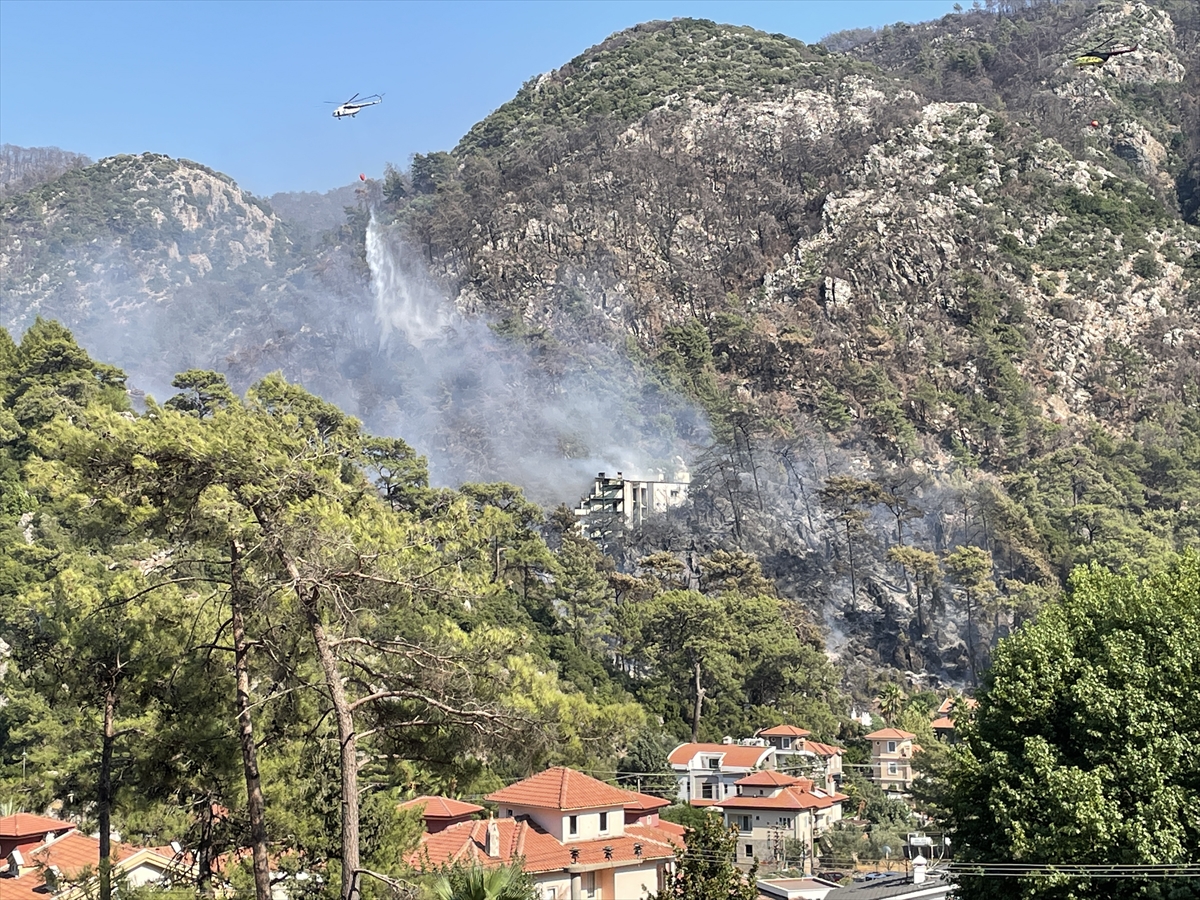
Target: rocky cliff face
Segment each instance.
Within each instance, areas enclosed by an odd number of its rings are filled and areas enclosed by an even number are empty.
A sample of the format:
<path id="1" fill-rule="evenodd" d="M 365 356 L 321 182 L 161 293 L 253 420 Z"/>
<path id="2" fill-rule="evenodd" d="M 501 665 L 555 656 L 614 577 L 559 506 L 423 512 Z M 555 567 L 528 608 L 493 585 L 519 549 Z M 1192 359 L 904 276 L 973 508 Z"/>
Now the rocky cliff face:
<path id="1" fill-rule="evenodd" d="M 328 310 L 348 290 L 362 301 L 364 290 L 353 258 L 341 255 L 335 238 L 327 246 L 330 257 L 322 257 L 263 201 L 241 190 L 230 178 L 198 164 L 150 153 L 115 157 L 70 171 L 0 204 L 0 265 L 4 303 L 0 325 L 19 333 L 38 316 L 64 321 L 93 352 L 127 369 L 135 386 L 168 397 L 173 374 L 191 367 L 221 369 L 241 385 L 273 368 L 287 367 L 294 378 L 314 378 L 338 366 L 345 354 L 330 352 L 330 331 L 351 329 L 360 306 L 331 322 Z"/>
<path id="2" fill-rule="evenodd" d="M 225 282 L 241 270 L 267 276 L 287 252 L 288 238 L 271 208 L 240 191 L 230 179 L 200 166 L 154 154 L 108 158 L 90 167 L 78 169 L 7 202 L 3 210 L 4 227 L 0 263 L 5 271 L 4 292 L 16 314 L 5 324 L 22 328 L 37 314 L 70 322 L 99 317 L 115 318 L 143 306 L 171 301 L 178 291 L 206 282 Z"/>
<path id="3" fill-rule="evenodd" d="M 1165 549 L 1192 540 L 1196 524 L 1183 495 L 1172 491 L 1169 532 L 1150 524 L 1165 496 L 1128 452 L 1150 444 L 1191 445 L 1194 422 L 1175 432 L 1181 410 L 1200 401 L 1200 232 L 1188 219 L 1187 173 L 1200 143 L 1194 87 L 1199 22 L 1192 8 L 1170 3 L 1063 4 L 955 16 L 924 26 L 888 30 L 846 55 L 761 35 L 756 46 L 729 52 L 748 36 L 712 23 L 656 23 L 623 34 L 529 85 L 446 158 L 421 160 L 420 175 L 389 190 L 397 220 L 463 307 L 558 335 L 625 333 L 711 408 L 728 443 L 703 460 L 690 521 L 644 539 L 643 548 L 722 540 L 756 550 L 785 590 L 824 618 L 838 647 L 885 664 L 968 673 L 991 640 L 1050 591 L 1071 564 L 1088 558 L 1119 566 L 1127 540 Z M 941 606 L 932 629 L 919 623 L 920 581 L 890 552 L 920 548 L 941 560 L 924 600 Z M 1140 48 L 1097 69 L 1076 69 L 1069 51 L 1115 36 Z M 973 590 L 961 547 L 985 550 L 987 610 L 971 609 Z M 629 104 L 610 73 L 626 70 L 655 97 L 649 109 Z M 598 88 L 592 72 L 613 96 L 605 117 L 571 115 Z M 744 77 L 763 58 L 783 60 L 778 68 Z M 1149 424 L 1160 417 L 1173 423 L 1162 435 Z"/>

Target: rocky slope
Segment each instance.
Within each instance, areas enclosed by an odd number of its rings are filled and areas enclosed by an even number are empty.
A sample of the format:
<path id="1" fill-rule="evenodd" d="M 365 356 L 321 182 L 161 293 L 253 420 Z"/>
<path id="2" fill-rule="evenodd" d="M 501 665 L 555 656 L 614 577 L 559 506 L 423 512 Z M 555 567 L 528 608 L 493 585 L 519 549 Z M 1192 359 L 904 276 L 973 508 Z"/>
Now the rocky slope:
<path id="1" fill-rule="evenodd" d="M 1035 605 L 1077 561 L 1142 564 L 1198 537 L 1189 475 L 1198 424 L 1188 411 L 1200 401 L 1200 232 L 1190 220 L 1189 178 L 1200 120 L 1187 88 L 1195 83 L 1198 25 L 1193 8 L 1173 3 L 1063 3 L 957 16 L 916 29 L 896 27 L 846 55 L 707 22 L 652 23 L 616 36 L 557 71 L 540 77 L 466 137 L 453 154 L 422 158 L 387 190 L 396 219 L 463 309 L 507 318 L 513 330 L 626 334 L 711 410 L 727 443 L 704 459 L 689 520 L 643 540 L 641 549 L 725 541 L 755 550 L 790 594 L 818 612 L 843 646 L 901 668 L 946 665 L 962 677 L 984 645 Z M 901 545 L 931 552 L 943 562 L 927 587 L 944 607 L 932 632 L 920 624 L 914 580 L 888 553 Z M 1116 35 L 1140 48 L 1100 69 L 1077 70 L 1067 51 Z M 987 553 L 987 623 L 980 625 L 963 556 L 948 562 L 964 546 Z M 835 474 L 854 479 L 841 498 L 821 495 Z"/>

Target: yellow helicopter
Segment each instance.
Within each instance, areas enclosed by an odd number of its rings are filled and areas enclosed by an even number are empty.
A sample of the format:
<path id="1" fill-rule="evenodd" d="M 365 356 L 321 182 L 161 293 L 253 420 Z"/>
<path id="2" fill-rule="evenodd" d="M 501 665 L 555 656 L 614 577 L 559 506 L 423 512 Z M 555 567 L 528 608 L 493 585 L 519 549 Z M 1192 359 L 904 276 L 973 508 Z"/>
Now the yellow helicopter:
<path id="1" fill-rule="evenodd" d="M 1073 61 L 1075 66 L 1081 68 L 1103 66 L 1111 57 L 1134 52 L 1139 49 L 1139 45 L 1114 45 L 1115 39 L 1111 39 L 1076 56 Z"/>

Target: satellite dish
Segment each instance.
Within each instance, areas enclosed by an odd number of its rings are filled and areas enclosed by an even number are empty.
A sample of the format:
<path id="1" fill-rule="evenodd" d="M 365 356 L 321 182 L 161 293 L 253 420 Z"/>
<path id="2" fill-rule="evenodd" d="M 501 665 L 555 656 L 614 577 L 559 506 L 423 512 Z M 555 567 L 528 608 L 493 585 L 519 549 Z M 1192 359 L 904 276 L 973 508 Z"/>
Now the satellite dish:
<path id="1" fill-rule="evenodd" d="M 171 841 L 169 845 L 176 856 L 181 856 L 184 852 L 181 844 L 177 841 Z"/>

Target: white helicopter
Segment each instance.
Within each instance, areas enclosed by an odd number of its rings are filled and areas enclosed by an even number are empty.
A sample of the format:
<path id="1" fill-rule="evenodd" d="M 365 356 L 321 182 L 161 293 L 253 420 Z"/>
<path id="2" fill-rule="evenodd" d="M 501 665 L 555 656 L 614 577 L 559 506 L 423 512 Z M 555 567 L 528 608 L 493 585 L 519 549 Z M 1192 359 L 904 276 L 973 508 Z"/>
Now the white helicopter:
<path id="1" fill-rule="evenodd" d="M 383 98 L 383 94 L 375 94 L 362 97 L 357 93 L 347 101 L 337 106 L 332 115 L 339 120 L 345 117 L 353 117 L 364 108 L 381 103 Z"/>

